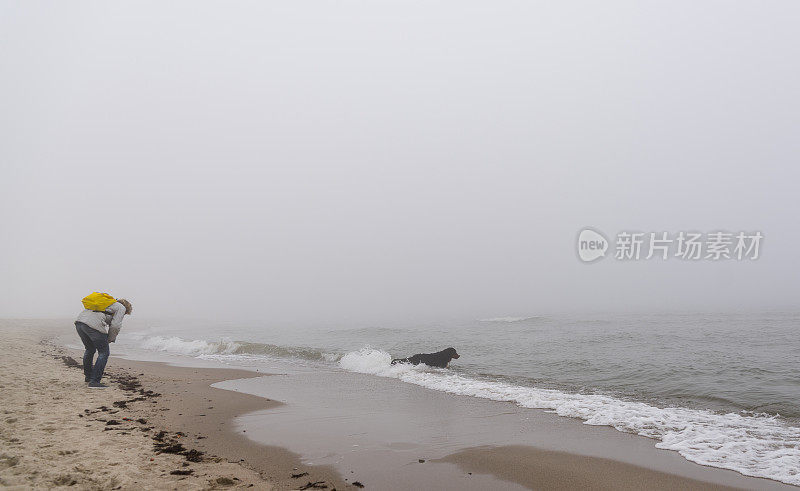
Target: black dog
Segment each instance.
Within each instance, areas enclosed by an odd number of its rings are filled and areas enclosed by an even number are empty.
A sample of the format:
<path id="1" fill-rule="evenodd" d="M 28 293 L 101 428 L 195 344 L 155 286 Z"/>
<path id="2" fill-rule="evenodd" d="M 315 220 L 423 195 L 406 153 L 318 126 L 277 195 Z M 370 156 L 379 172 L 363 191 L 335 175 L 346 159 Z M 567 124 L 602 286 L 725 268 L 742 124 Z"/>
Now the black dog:
<path id="1" fill-rule="evenodd" d="M 430 354 L 416 354 L 410 357 L 401 359 L 396 359 L 392 360 L 391 364 L 402 363 L 410 363 L 414 365 L 417 365 L 421 363 L 431 367 L 446 368 L 449 363 L 452 359 L 458 359 L 460 356 L 455 349 L 451 347 L 439 352 Z"/>

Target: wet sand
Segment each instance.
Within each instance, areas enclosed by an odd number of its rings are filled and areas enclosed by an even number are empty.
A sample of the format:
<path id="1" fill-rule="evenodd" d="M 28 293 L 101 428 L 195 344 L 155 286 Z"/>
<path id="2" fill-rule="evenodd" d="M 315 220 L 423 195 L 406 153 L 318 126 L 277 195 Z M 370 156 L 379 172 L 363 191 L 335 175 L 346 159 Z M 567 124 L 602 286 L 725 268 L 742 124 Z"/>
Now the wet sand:
<path id="1" fill-rule="evenodd" d="M 154 422 L 172 432 L 180 432 L 186 435 L 185 441 L 194 448 L 209 454 L 223 457 L 226 461 L 239 463 L 258 472 L 277 489 L 296 489 L 309 483 L 317 483 L 316 489 L 344 488 L 346 484 L 330 466 L 304 466 L 299 456 L 281 447 L 261 445 L 249 440 L 243 432 L 235 430 L 232 422 L 235 417 L 255 411 L 275 408 L 283 404 L 264 398 L 215 388 L 210 385 L 225 380 L 250 378 L 263 375 L 252 371 L 222 368 L 187 368 L 155 362 L 144 362 L 119 359 L 114 364 L 120 372 L 135 374 L 143 385 L 161 394 L 158 403 L 159 407 L 150 415 Z M 290 476 L 304 474 L 296 479 Z"/>
<path id="2" fill-rule="evenodd" d="M 539 449 L 527 446 L 503 446 L 501 447 L 478 447 L 462 450 L 435 461 L 456 463 L 466 472 L 485 473 L 500 476 L 531 489 L 566 490 L 656 490 L 693 489 L 718 490 L 741 489 L 728 486 L 684 478 L 678 478 L 674 475 L 613 460 Z"/>

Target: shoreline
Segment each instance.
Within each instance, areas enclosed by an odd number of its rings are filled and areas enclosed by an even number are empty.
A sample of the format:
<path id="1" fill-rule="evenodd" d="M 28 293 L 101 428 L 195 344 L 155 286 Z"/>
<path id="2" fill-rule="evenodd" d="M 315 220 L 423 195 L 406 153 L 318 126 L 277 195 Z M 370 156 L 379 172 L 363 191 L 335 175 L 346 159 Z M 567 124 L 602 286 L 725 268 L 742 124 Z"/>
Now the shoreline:
<path id="1" fill-rule="evenodd" d="M 735 471 L 697 464 L 686 459 L 675 451 L 657 448 L 653 439 L 619 431 L 609 426 L 587 425 L 575 418 L 567 418 L 547 411 L 525 408 L 513 404 L 434 391 L 396 379 L 349 372 L 303 371 L 282 376 L 224 382 L 215 386 L 284 401 L 288 404 L 277 410 L 259 411 L 237 418 L 237 426 L 257 441 L 287 447 L 312 462 L 333 464 L 346 475 L 353 469 L 365 483 L 380 483 L 379 489 L 417 489 L 429 483 L 441 484 L 431 489 L 452 489 L 455 480 L 461 489 L 490 489 L 489 482 L 478 483 L 479 478 L 492 477 L 491 487 L 514 483 L 529 488 L 541 488 L 540 483 L 547 479 L 549 489 L 585 475 L 584 468 L 602 471 L 588 475 L 598 488 L 624 489 L 624 484 L 615 478 L 621 471 L 652 483 L 648 487 L 659 490 L 655 483 L 669 475 L 669 484 L 659 489 L 674 489 L 677 485 L 689 489 L 739 489 L 788 490 L 799 488 L 773 480 L 745 476 Z M 544 457 L 556 462 L 577 462 L 582 466 L 541 466 Z"/>
<path id="2" fill-rule="evenodd" d="M 199 489 L 250 487 L 257 489 L 298 489 L 310 484 L 314 489 L 357 489 L 356 482 L 372 489 L 403 489 L 401 476 L 360 476 L 358 472 L 345 474 L 333 465 L 309 465 L 301 454 L 281 446 L 260 444 L 240 421 L 256 415 L 288 414 L 304 418 L 301 408 L 235 389 L 231 385 L 256 383 L 258 378 L 277 376 L 233 368 L 196 368 L 111 357 L 107 371 L 109 390 L 85 391 L 79 367 L 67 366 L 60 357 L 67 356 L 79 361 L 80 353 L 41 341 L 52 337 L 55 329 L 40 326 L 45 322 L 2 322 L 5 343 L 0 347 L 3 372 L 0 384 L 9 401 L 0 422 L 0 437 L 7 449 L 0 453 L 0 485 L 30 487 L 75 486 L 79 489 L 133 489 L 137 487 Z M 521 489 L 525 488 L 650 489 L 799 489 L 776 481 L 742 476 L 732 479 L 729 471 L 686 463 L 706 470 L 699 475 L 713 477 L 707 481 L 616 460 L 524 445 L 482 445 L 477 440 L 471 445 L 466 442 L 443 457 L 430 456 L 425 467 L 403 468 L 425 480 L 434 489 L 482 489 L 489 482 L 498 489 Z M 42 356 L 33 376 L 19 362 Z M 178 454 L 161 451 L 177 444 Z M 270 431 L 269 425 L 259 425 L 258 432 Z M 111 449 L 116 459 L 105 461 Z M 224 381 L 226 388 L 210 387 Z M 58 420 L 58 424 L 49 424 L 46 419 Z M 99 470 L 88 465 L 99 462 Z M 436 395 L 454 400 L 459 397 Z M 60 403 L 51 409 L 53 399 Z"/>

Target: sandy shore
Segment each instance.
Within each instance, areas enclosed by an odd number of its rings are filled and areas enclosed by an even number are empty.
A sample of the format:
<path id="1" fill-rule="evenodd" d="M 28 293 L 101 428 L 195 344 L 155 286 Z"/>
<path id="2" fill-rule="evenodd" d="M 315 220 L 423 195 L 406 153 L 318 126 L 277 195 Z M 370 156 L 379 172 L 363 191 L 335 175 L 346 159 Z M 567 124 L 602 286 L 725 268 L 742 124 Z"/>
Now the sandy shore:
<path id="1" fill-rule="evenodd" d="M 73 489 L 215 489 L 241 487 L 261 489 L 298 489 L 315 482 L 315 489 L 356 488 L 348 485 L 330 468 L 303 465 L 298 456 L 281 448 L 256 445 L 229 428 L 232 417 L 251 411 L 273 407 L 281 403 L 209 387 L 216 381 L 261 375 L 254 372 L 222 369 L 191 369 L 155 363 L 126 361 L 112 355 L 104 381 L 112 387 L 104 390 L 86 390 L 77 354 L 45 342 L 53 330 L 23 321 L 14 326 L 3 320 L 0 350 L 0 390 L 3 394 L 0 424 L 0 486 L 20 489 L 66 487 Z"/>
<path id="2" fill-rule="evenodd" d="M 748 478 L 726 471 L 693 465 L 670 453 L 676 463 L 648 467 L 595 456 L 517 445 L 477 446 L 464 441 L 459 450 L 442 457 L 390 467 L 377 451 L 361 458 L 363 472 L 344 471 L 331 465 L 306 465 L 299 455 L 279 446 L 262 445 L 263 436 L 272 432 L 299 439 L 309 447 L 326 438 L 322 413 L 305 413 L 301 403 L 296 407 L 238 391 L 209 387 L 216 382 L 235 379 L 242 388 L 266 374 L 234 369 L 177 367 L 159 363 L 124 360 L 112 354 L 106 382 L 113 387 L 102 391 L 85 389 L 78 353 L 47 343 L 57 328 L 64 333 L 64 324 L 39 321 L 0 321 L 0 387 L 3 397 L 0 427 L 0 485 L 19 489 L 65 487 L 76 489 L 212 489 L 240 487 L 263 489 L 357 489 L 362 482 L 369 489 L 412 489 L 404 477 L 411 474 L 433 489 L 798 489 L 772 481 Z M 326 397 L 322 391 L 296 384 L 296 379 L 285 378 L 289 386 L 283 394 L 275 384 L 275 397 L 285 399 L 287 393 L 301 393 L 311 397 Z M 396 413 L 387 412 L 385 405 L 376 410 L 407 430 L 397 429 L 406 436 L 413 433 L 411 426 L 401 415 L 413 406 L 396 408 Z M 445 405 L 452 406 L 453 397 L 410 387 L 423 399 L 441 398 Z M 304 433 L 281 423 L 290 415 L 309 429 Z M 474 417 L 487 400 L 458 407 Z M 365 406 L 352 392 L 342 400 L 351 400 L 352 408 Z M 256 427 L 248 426 L 246 418 L 254 418 L 262 438 L 252 438 Z M 334 409 L 354 417 L 345 405 L 339 404 Z M 600 441 L 612 441 L 600 434 Z M 274 419 L 258 419 L 273 414 Z M 663 469 L 677 469 L 674 474 Z"/>

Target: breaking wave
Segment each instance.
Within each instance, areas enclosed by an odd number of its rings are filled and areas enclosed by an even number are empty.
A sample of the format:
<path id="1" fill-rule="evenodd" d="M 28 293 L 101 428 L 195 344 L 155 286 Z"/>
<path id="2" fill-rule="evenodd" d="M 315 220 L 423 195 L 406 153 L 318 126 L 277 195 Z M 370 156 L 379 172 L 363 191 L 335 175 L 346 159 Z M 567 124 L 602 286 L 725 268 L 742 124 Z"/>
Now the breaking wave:
<path id="1" fill-rule="evenodd" d="M 540 318 L 537 316 L 530 316 L 528 317 L 500 317 L 490 318 L 478 319 L 478 322 L 487 323 L 510 323 L 521 322 L 538 319 Z"/>
<path id="2" fill-rule="evenodd" d="M 284 358 L 296 358 L 314 361 L 338 361 L 339 355 L 309 348 L 287 347 L 269 344 L 235 341 L 224 339 L 219 341 L 187 340 L 174 336 L 170 337 L 154 336 L 143 339 L 139 346 L 144 349 L 183 355 L 202 357 L 216 355 L 257 355 Z"/>

